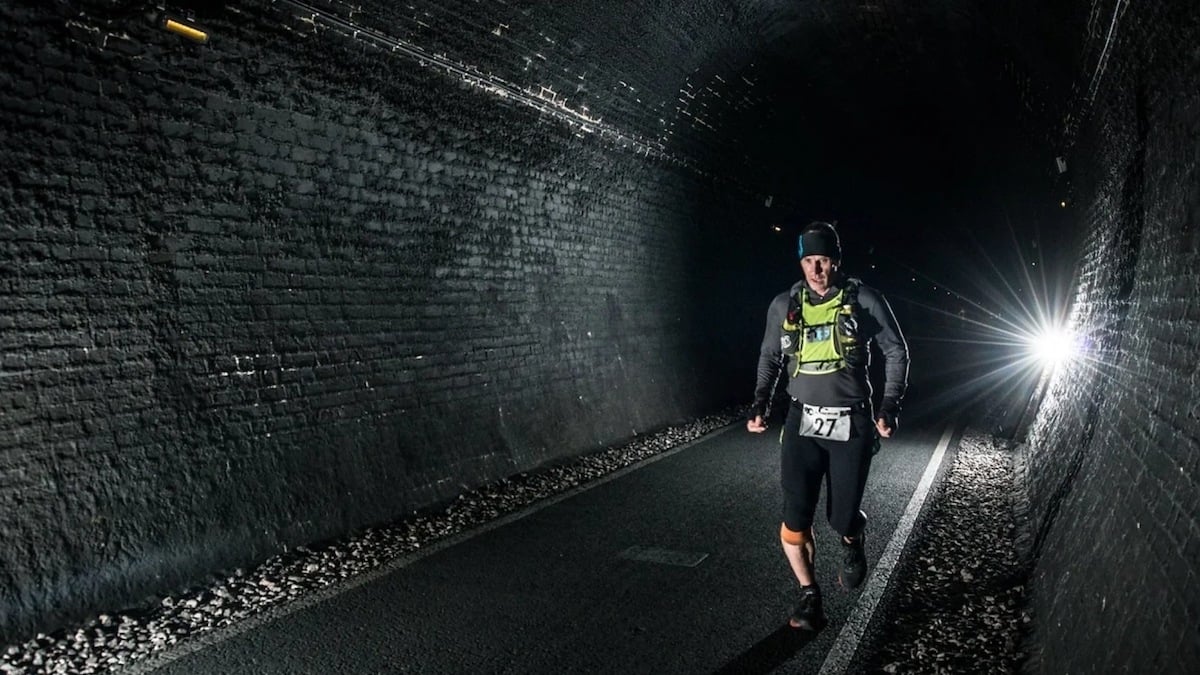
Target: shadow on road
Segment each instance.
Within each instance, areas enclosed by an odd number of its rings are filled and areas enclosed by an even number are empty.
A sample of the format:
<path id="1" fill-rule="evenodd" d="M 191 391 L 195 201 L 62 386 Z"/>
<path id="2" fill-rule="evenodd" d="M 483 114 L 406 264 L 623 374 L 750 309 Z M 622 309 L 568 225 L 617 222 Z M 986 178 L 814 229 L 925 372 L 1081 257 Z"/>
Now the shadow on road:
<path id="1" fill-rule="evenodd" d="M 795 629 L 785 623 L 772 633 L 716 671 L 713 675 L 756 674 L 765 674 L 773 671 L 792 657 L 815 637 L 816 633 Z"/>

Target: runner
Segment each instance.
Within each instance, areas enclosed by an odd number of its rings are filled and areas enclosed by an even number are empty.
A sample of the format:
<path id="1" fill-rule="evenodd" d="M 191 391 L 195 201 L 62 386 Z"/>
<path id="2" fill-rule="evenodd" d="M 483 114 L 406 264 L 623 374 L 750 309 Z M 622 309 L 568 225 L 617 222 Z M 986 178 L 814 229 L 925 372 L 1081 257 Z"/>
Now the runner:
<path id="1" fill-rule="evenodd" d="M 767 429 L 764 417 L 780 368 L 786 368 L 791 402 L 781 435 L 781 480 L 783 491 L 782 548 L 800 585 L 800 599 L 788 622 L 794 627 L 815 632 L 826 624 L 821 595 L 814 573 L 815 545 L 812 526 L 822 479 L 827 485 L 826 515 L 832 528 L 840 534 L 845 556 L 837 579 L 848 590 L 861 585 L 867 568 L 864 550 L 866 518 L 860 507 L 872 456 L 879 448 L 879 437 L 890 438 L 897 428 L 900 403 L 907 387 L 908 349 L 889 305 L 879 292 L 841 273 L 841 242 L 832 224 L 814 221 L 799 235 L 798 254 L 804 278 L 771 302 L 759 359 L 754 402 L 746 425 L 749 432 L 760 433 Z M 885 360 L 885 379 L 879 411 L 874 411 L 868 369 L 871 342 L 877 344 Z"/>

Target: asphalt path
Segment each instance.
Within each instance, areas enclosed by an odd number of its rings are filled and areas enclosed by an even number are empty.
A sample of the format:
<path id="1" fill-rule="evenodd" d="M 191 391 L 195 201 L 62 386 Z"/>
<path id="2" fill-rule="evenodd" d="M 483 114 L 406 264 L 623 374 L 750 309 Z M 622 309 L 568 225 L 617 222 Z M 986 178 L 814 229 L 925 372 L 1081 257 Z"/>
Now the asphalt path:
<path id="1" fill-rule="evenodd" d="M 741 425 L 717 431 L 676 452 L 544 507 L 535 505 L 499 527 L 485 528 L 433 553 L 419 553 L 380 576 L 313 603 L 275 612 L 274 619 L 224 633 L 220 640 L 172 659 L 153 672 L 186 674 L 287 673 L 817 673 L 863 591 L 840 591 L 835 576 L 842 552 L 820 509 L 816 528 L 818 580 L 824 591 L 829 624 L 814 636 L 786 627 L 797 586 L 779 548 L 778 422 L 764 434 L 749 434 Z M 948 422 L 934 419 L 908 424 L 896 438 L 887 439 L 873 463 L 863 506 L 869 517 L 867 551 L 873 574 Z"/>

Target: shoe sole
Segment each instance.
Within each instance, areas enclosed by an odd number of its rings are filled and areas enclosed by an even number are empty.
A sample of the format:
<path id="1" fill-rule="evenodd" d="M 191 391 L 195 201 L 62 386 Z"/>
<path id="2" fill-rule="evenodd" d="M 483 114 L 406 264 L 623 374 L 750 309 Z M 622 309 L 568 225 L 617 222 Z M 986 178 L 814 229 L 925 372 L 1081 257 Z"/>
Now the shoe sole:
<path id="1" fill-rule="evenodd" d="M 801 622 L 793 618 L 789 618 L 788 624 L 791 628 L 805 631 L 814 632 L 821 630 L 825 626 L 826 622 L 824 619 L 816 623 L 807 621 Z"/>
<path id="2" fill-rule="evenodd" d="M 844 590 L 852 590 L 862 585 L 863 581 L 866 575 L 855 584 L 853 585 L 848 585 L 844 580 L 840 572 L 837 578 L 838 586 Z"/>

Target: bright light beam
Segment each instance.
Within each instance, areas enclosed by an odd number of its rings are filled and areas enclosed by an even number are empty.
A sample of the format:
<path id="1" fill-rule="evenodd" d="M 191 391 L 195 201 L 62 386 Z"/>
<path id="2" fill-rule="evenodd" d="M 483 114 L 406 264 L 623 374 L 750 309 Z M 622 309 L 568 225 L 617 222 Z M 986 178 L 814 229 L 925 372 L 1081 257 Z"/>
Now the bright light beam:
<path id="1" fill-rule="evenodd" d="M 1069 330 L 1057 328 L 1045 328 L 1027 339 L 1027 349 L 1030 355 L 1043 365 L 1044 369 L 1053 369 L 1066 364 L 1073 360 L 1079 353 L 1077 342 Z"/>

